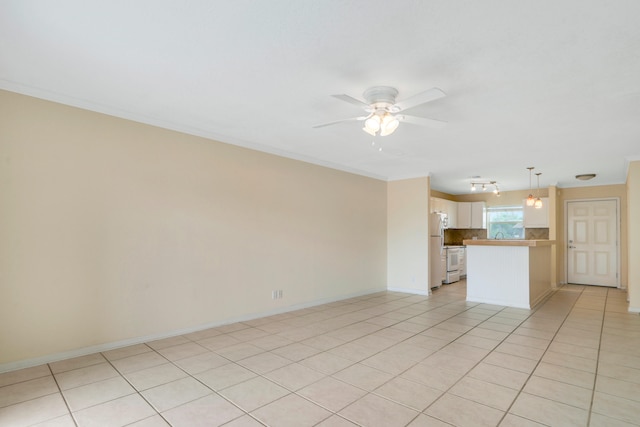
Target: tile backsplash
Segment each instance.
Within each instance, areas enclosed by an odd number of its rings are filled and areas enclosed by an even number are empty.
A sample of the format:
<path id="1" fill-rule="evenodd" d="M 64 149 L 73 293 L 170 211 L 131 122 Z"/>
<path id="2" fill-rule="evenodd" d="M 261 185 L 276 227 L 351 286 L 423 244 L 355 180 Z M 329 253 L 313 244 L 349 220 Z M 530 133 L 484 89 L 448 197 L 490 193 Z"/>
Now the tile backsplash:
<path id="1" fill-rule="evenodd" d="M 547 228 L 526 228 L 525 231 L 525 239 L 528 240 L 532 240 L 549 239 L 549 229 Z"/>
<path id="2" fill-rule="evenodd" d="M 446 229 L 444 235 L 444 241 L 445 245 L 462 245 L 464 239 L 473 239 L 474 236 L 478 239 L 487 239 L 487 229 Z"/>
<path id="3" fill-rule="evenodd" d="M 478 239 L 487 239 L 487 229 L 446 229 L 444 235 L 444 245 L 462 245 L 464 239 L 472 239 L 475 237 Z M 525 228 L 525 240 L 549 239 L 549 228 Z"/>

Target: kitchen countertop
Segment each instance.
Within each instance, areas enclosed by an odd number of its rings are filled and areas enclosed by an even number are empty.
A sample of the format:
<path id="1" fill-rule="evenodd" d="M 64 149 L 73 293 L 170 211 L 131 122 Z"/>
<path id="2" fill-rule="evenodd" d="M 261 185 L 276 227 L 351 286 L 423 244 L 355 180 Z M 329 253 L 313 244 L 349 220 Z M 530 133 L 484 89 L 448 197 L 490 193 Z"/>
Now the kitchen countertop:
<path id="1" fill-rule="evenodd" d="M 474 240 L 470 239 L 463 241 L 464 245 L 471 246 L 520 246 L 531 247 L 550 246 L 555 244 L 557 242 L 554 240 L 521 240 L 499 239 L 480 239 Z"/>

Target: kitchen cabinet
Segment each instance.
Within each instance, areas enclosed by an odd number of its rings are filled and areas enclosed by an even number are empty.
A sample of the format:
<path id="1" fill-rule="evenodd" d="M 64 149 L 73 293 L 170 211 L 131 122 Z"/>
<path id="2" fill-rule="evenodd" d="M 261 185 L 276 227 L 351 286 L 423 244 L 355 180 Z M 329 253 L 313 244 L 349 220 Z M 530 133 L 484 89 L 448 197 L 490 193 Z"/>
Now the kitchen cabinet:
<path id="1" fill-rule="evenodd" d="M 542 208 L 538 209 L 532 206 L 526 206 L 526 200 L 523 201 L 524 213 L 524 228 L 549 228 L 549 198 L 541 198 L 542 202 Z"/>
<path id="2" fill-rule="evenodd" d="M 430 213 L 443 213 L 445 208 L 444 204 L 445 200 L 439 198 L 431 197 L 430 200 Z"/>
<path id="3" fill-rule="evenodd" d="M 486 219 L 485 214 L 486 210 L 486 206 L 485 202 L 471 202 L 471 228 L 482 229 L 486 228 Z"/>
<path id="4" fill-rule="evenodd" d="M 486 228 L 485 217 L 485 211 L 486 209 L 485 202 L 457 202 L 457 221 L 456 228 L 463 229 L 481 229 Z"/>
<path id="5" fill-rule="evenodd" d="M 456 228 L 457 210 L 457 204 L 456 202 L 444 199 L 432 197 L 430 200 L 430 213 L 443 213 L 447 215 L 447 228 Z"/>
<path id="6" fill-rule="evenodd" d="M 445 212 L 447 214 L 448 222 L 448 228 L 457 228 L 457 202 L 452 201 L 448 200 L 444 200 Z"/>
<path id="7" fill-rule="evenodd" d="M 457 205 L 457 228 L 471 228 L 471 203 L 467 202 L 458 202 Z"/>

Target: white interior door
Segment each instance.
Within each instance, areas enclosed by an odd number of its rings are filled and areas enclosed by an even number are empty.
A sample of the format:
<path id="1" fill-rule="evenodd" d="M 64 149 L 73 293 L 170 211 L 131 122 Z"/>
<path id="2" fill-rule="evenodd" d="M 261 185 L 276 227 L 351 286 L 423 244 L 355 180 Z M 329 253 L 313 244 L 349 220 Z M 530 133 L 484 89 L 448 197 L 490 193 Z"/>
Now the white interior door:
<path id="1" fill-rule="evenodd" d="M 589 285 L 612 286 L 618 286 L 618 270 L 617 219 L 617 200 L 597 200 L 595 201 L 577 201 L 567 202 L 567 257 L 568 283 Z"/>

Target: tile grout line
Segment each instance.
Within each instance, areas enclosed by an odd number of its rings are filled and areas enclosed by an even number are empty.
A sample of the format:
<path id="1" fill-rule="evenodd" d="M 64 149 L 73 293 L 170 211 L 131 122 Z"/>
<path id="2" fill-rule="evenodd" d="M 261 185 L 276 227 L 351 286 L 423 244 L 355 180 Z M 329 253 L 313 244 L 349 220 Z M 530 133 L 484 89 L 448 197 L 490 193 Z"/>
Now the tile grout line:
<path id="1" fill-rule="evenodd" d="M 602 317 L 600 329 L 600 335 L 598 345 L 598 350 L 592 390 L 590 403 L 588 412 L 587 423 L 588 427 L 591 423 L 591 419 L 593 407 L 594 400 L 596 391 L 596 387 L 598 379 L 598 371 L 599 369 L 603 334 L 606 315 L 606 311 L 607 303 L 609 296 L 609 289 L 607 289 L 605 297 L 604 302 L 602 313 Z"/>
<path id="2" fill-rule="evenodd" d="M 76 427 L 78 426 L 78 424 L 73 413 L 70 408 L 66 398 L 51 367 L 49 363 L 47 363 L 47 366 L 62 398 L 64 402 L 68 412 L 73 422 Z M 51 420 L 47 420 L 45 421 L 49 421 Z"/>
<path id="3" fill-rule="evenodd" d="M 145 396 L 131 383 L 124 373 L 119 370 L 115 365 L 113 365 L 112 361 L 105 356 L 101 351 L 100 353 L 114 370 L 119 374 L 121 378 L 129 384 L 135 392 L 131 394 L 136 394 L 142 398 L 156 413 L 158 415 L 169 425 L 172 425 L 153 404 L 147 400 Z M 149 346 L 145 343 L 141 343 L 151 349 L 151 352 L 140 353 L 142 354 L 154 352 L 166 360 L 171 363 L 168 359 L 167 359 L 155 349 Z M 152 416 L 144 418 L 141 420 L 133 421 L 136 422 L 153 417 L 153 414 Z M 110 401 L 118 400 L 120 397 Z"/>

